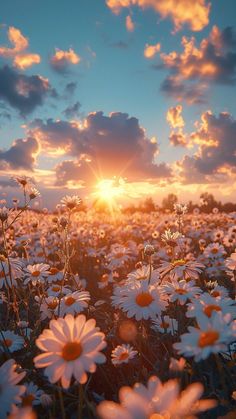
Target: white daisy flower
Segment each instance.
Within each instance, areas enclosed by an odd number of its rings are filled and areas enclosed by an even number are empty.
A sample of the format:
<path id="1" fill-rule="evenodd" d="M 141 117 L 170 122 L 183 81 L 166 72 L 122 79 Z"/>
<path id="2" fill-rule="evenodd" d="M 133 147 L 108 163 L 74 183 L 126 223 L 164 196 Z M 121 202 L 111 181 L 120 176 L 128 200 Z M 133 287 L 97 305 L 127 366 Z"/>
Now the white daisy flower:
<path id="1" fill-rule="evenodd" d="M 203 292 L 202 291 L 199 287 L 195 286 L 195 282 L 193 281 L 179 280 L 181 281 L 173 280 L 170 282 L 163 284 L 161 288 L 163 292 L 167 294 L 170 302 L 174 302 L 177 301 L 181 304 L 179 305 L 184 305 L 187 301 L 197 295 L 201 294 Z"/>
<path id="2" fill-rule="evenodd" d="M 190 260 L 190 261 L 183 259 L 178 259 L 171 262 L 164 261 L 158 269 L 162 278 L 166 276 L 167 274 L 172 279 L 198 279 L 199 276 L 202 271 L 205 267 L 202 263 L 196 261 Z"/>
<path id="3" fill-rule="evenodd" d="M 219 258 L 226 254 L 226 252 L 223 245 L 219 244 L 218 242 L 214 242 L 214 243 L 209 244 L 205 249 L 203 253 L 204 256 L 208 258 L 213 259 Z"/>
<path id="4" fill-rule="evenodd" d="M 10 359 L 3 364 L 0 368 L 0 395 L 1 417 L 4 419 L 7 417 L 7 413 L 10 413 L 15 403 L 21 403 L 21 397 L 25 391 L 25 385 L 17 385 L 22 380 L 26 373 L 25 372 L 17 373 L 16 370 L 17 366 L 14 360 Z"/>
<path id="5" fill-rule="evenodd" d="M 96 368 L 96 364 L 104 363 L 106 359 L 104 355 L 100 351 L 106 347 L 106 343 L 104 339 L 104 335 L 96 325 L 94 318 L 87 321 L 85 315 L 78 315 L 75 319 L 71 314 L 67 314 L 64 319 L 60 318 L 50 321 L 50 329 L 45 329 L 36 341 L 36 345 L 45 353 L 35 356 L 34 361 L 36 368 L 45 368 L 45 374 L 51 383 L 55 383 L 61 381 L 63 388 L 69 388 L 73 376 L 81 385 L 87 381 L 87 372 L 95 372 Z"/>
<path id="6" fill-rule="evenodd" d="M 130 359 L 132 359 L 137 355 L 138 351 L 134 350 L 132 346 L 128 344 L 121 344 L 123 345 L 119 345 L 112 351 L 111 356 L 113 365 L 119 365 L 123 363 L 128 363 Z"/>
<path id="7" fill-rule="evenodd" d="M 158 270 L 156 268 L 155 270 L 149 265 L 142 265 L 141 267 L 127 275 L 127 281 L 125 282 L 136 285 L 135 284 L 136 281 L 146 281 L 151 283 L 149 284 L 158 284 L 160 281 L 160 275 Z"/>
<path id="8" fill-rule="evenodd" d="M 62 298 L 61 302 L 60 311 L 61 316 L 63 316 L 68 313 L 75 314 L 79 313 L 83 311 L 88 307 L 88 303 L 90 300 L 90 293 L 87 291 L 76 291 L 76 292 L 69 294 Z"/>
<path id="9" fill-rule="evenodd" d="M 231 314 L 235 319 L 236 315 L 236 308 L 234 300 L 227 298 L 215 297 L 207 293 L 203 293 L 200 297 L 193 300 L 188 304 L 186 316 L 191 318 L 196 316 L 197 322 L 201 318 L 205 319 L 209 318 L 216 312 L 221 312 L 225 315 L 226 314 Z"/>
<path id="10" fill-rule="evenodd" d="M 147 387 L 140 383 L 136 383 L 133 388 L 127 387 L 122 387 L 119 392 L 120 404 L 110 401 L 102 401 L 97 409 L 98 414 L 101 419 L 150 419 L 158 419 L 162 418 L 175 419 L 179 419 L 196 418 L 195 414 L 212 408 L 216 404 L 214 400 L 199 400 L 203 392 L 203 385 L 199 383 L 190 384 L 181 394 L 180 391 L 178 380 L 170 380 L 163 384 L 155 375 L 148 380 Z"/>
<path id="11" fill-rule="evenodd" d="M 40 282 L 44 283 L 46 278 L 49 274 L 49 271 L 50 267 L 48 264 L 40 263 L 39 264 L 29 265 L 27 266 L 26 271 L 26 278 L 24 282 L 26 284 L 28 284 L 30 281 L 34 286 L 39 282 Z"/>
<path id="12" fill-rule="evenodd" d="M 26 388 L 25 393 L 21 396 L 22 400 L 22 406 L 29 406 L 40 405 L 41 403 L 41 398 L 43 394 L 45 394 L 43 390 L 39 389 L 39 387 L 35 384 L 32 382 L 28 383 L 25 383 Z"/>
<path id="13" fill-rule="evenodd" d="M 161 318 L 157 318 L 152 320 L 153 324 L 152 328 L 157 331 L 161 333 L 171 333 L 171 335 L 173 335 L 177 332 L 178 328 L 178 323 L 176 319 L 171 318 L 167 315 L 166 315 Z"/>
<path id="14" fill-rule="evenodd" d="M 114 291 L 112 298 L 113 305 L 119 308 L 127 313 L 127 317 L 134 317 L 138 320 L 152 318 L 157 316 L 161 314 L 163 310 L 165 310 L 167 303 L 163 298 L 157 287 L 149 284 L 145 281 L 137 281 L 134 286 L 129 286 L 126 284 L 122 287 L 116 287 Z"/>
<path id="15" fill-rule="evenodd" d="M 218 353 L 227 350 L 228 344 L 236 339 L 236 333 L 235 326 L 231 320 L 231 316 L 229 315 L 223 316 L 221 312 L 216 312 L 207 320 L 200 318 L 198 320 L 199 327 L 197 328 L 190 326 L 188 328 L 189 333 L 181 334 L 181 342 L 174 343 L 173 347 L 177 350 L 178 354 L 182 354 L 186 357 L 194 357 L 195 361 L 199 361 L 207 358 L 212 353 Z"/>
<path id="16" fill-rule="evenodd" d="M 61 201 L 62 205 L 70 210 L 73 210 L 81 205 L 82 201 L 77 195 L 69 196 L 68 195 L 61 199 Z"/>
<path id="17" fill-rule="evenodd" d="M 13 352 L 17 351 L 23 348 L 25 342 L 23 337 L 18 335 L 11 331 L 1 331 L 0 338 L 0 351 L 7 351 L 7 350 L 12 353 Z"/>

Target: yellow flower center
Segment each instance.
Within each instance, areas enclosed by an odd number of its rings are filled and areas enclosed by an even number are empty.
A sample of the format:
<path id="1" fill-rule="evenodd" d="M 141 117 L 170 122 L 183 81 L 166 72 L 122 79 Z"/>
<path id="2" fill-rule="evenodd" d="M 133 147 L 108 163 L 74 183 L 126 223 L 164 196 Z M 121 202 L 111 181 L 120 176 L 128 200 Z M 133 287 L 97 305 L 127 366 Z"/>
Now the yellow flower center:
<path id="1" fill-rule="evenodd" d="M 187 262 L 183 259 L 178 259 L 174 261 L 173 260 L 172 265 L 175 267 L 180 266 L 184 266 L 186 263 Z"/>
<path id="2" fill-rule="evenodd" d="M 54 310 L 57 306 L 58 304 L 56 300 L 54 300 L 48 303 L 47 304 L 49 309 Z"/>
<path id="3" fill-rule="evenodd" d="M 37 271 L 33 271 L 32 274 L 33 277 L 38 277 L 40 275 L 40 271 L 36 270 Z"/>
<path id="4" fill-rule="evenodd" d="M 4 339 L 6 340 L 2 340 L 1 343 L 3 347 L 4 345 L 8 347 L 10 347 L 12 345 L 13 341 L 10 339 Z"/>
<path id="5" fill-rule="evenodd" d="M 216 254 L 218 253 L 218 248 L 212 248 L 211 251 L 211 253 Z"/>
<path id="6" fill-rule="evenodd" d="M 120 354 L 119 359 L 121 361 L 126 360 L 129 356 L 128 352 L 122 352 L 124 353 Z"/>
<path id="7" fill-rule="evenodd" d="M 52 291 L 57 292 L 61 289 L 60 288 L 59 286 L 53 286 L 52 289 Z"/>
<path id="8" fill-rule="evenodd" d="M 170 324 L 169 323 L 164 321 L 164 323 L 163 321 L 160 325 L 160 327 L 164 329 L 168 328 Z"/>
<path id="9" fill-rule="evenodd" d="M 219 338 L 219 334 L 217 331 L 213 330 L 209 330 L 209 331 L 201 333 L 198 341 L 198 345 L 201 349 L 202 348 L 213 345 L 217 340 Z"/>
<path id="10" fill-rule="evenodd" d="M 175 290 L 176 293 L 180 295 L 184 295 L 187 294 L 187 291 L 184 289 L 179 288 Z"/>
<path id="11" fill-rule="evenodd" d="M 144 292 L 142 293 L 137 295 L 136 298 L 136 302 L 139 306 L 144 307 L 149 306 L 154 300 L 150 293 L 146 292 Z"/>
<path id="12" fill-rule="evenodd" d="M 53 267 L 51 267 L 50 270 L 50 274 L 53 275 L 57 274 L 59 271 L 57 268 Z"/>
<path id="13" fill-rule="evenodd" d="M 35 396 L 33 394 L 29 394 L 27 395 L 22 397 L 22 406 L 31 406 L 33 401 L 35 400 Z"/>
<path id="14" fill-rule="evenodd" d="M 69 306 L 73 305 L 76 300 L 76 298 L 75 300 L 72 296 L 68 296 L 70 297 L 66 298 L 65 303 L 68 307 Z"/>
<path id="15" fill-rule="evenodd" d="M 217 297 L 220 296 L 220 292 L 218 291 L 213 291 L 212 294 L 213 297 Z"/>
<path id="16" fill-rule="evenodd" d="M 69 342 L 67 343 L 66 343 L 62 350 L 62 358 L 66 361 L 73 361 L 80 357 L 81 354 L 83 349 L 80 343 L 78 342 Z"/>
<path id="17" fill-rule="evenodd" d="M 221 308 L 217 305 L 212 305 L 214 304 L 210 305 L 209 305 L 204 308 L 204 310 L 203 310 L 205 315 L 210 318 L 212 316 L 212 312 L 215 311 L 221 311 Z"/>

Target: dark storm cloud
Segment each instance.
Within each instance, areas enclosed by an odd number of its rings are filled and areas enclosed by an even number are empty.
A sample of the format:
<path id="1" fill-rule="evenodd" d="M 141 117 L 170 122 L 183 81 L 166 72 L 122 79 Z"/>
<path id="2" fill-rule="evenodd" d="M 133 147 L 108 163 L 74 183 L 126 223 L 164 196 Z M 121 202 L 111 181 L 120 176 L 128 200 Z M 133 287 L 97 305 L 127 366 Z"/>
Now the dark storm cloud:
<path id="1" fill-rule="evenodd" d="M 19 73 L 8 66 L 3 66 L 5 67 L 0 68 L 0 99 L 19 111 L 22 116 L 25 116 L 33 112 L 35 108 L 43 104 L 44 99 L 48 93 L 52 94 L 56 92 L 51 89 L 49 82 L 45 79 L 37 75 L 28 76 L 23 74 Z"/>
<path id="2" fill-rule="evenodd" d="M 26 139 L 18 139 L 14 141 L 11 147 L 7 150 L 0 150 L 0 170 L 15 169 L 21 169 L 32 170 L 35 162 L 35 159 L 34 155 L 39 151 L 39 146 L 37 140 L 30 137 Z"/>

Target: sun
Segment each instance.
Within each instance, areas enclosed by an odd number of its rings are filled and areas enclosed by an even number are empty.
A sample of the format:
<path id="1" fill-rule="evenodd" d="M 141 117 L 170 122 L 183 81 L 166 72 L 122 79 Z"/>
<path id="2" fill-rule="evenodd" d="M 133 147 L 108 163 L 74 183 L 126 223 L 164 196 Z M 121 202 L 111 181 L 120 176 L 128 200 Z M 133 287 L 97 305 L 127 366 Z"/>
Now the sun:
<path id="1" fill-rule="evenodd" d="M 117 197 L 121 195 L 123 193 L 122 186 L 118 183 L 117 185 L 114 180 L 108 179 L 104 179 L 100 181 L 99 181 L 97 185 L 97 190 L 96 195 L 101 199 L 105 201 L 109 201 L 113 200 Z"/>
<path id="2" fill-rule="evenodd" d="M 96 185 L 96 190 L 93 194 L 95 197 L 97 206 L 102 205 L 104 205 L 110 209 L 112 212 L 116 207 L 117 209 L 117 200 L 119 200 L 124 194 L 124 183 L 123 179 L 118 179 L 118 181 L 115 177 L 114 179 L 100 179 L 98 183 Z"/>

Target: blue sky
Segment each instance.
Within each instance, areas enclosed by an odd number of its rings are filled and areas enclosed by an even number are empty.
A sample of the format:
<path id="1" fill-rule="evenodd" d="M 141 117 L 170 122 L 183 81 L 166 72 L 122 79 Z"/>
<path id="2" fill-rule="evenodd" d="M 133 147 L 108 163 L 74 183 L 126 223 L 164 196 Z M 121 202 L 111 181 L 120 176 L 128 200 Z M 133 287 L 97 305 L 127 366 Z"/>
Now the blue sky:
<path id="1" fill-rule="evenodd" d="M 158 157 L 153 152 L 153 161 L 159 164 L 164 162 L 175 171 L 176 165 L 185 155 L 202 157 L 204 144 L 197 141 L 188 147 L 189 142 L 188 137 L 193 131 L 197 131 L 195 121 L 201 122 L 201 116 L 209 109 L 217 118 L 220 112 L 227 112 L 235 119 L 235 81 L 226 84 L 222 76 L 220 81 L 207 77 L 192 79 L 196 85 L 204 84 L 204 103 L 191 103 L 183 98 L 164 93 L 161 88 L 163 82 L 172 72 L 165 63 L 161 69 L 153 69 L 155 65 L 164 64 L 160 53 L 167 54 L 174 50 L 179 55 L 183 49 L 181 42 L 182 37 L 195 37 L 196 47 L 204 39 L 208 39 L 213 26 L 217 26 L 221 34 L 227 26 L 234 29 L 236 15 L 234 1 L 212 1 L 209 17 L 209 22 L 198 31 L 192 30 L 191 25 L 183 20 L 182 28 L 175 31 L 172 11 L 165 18 L 154 7 L 140 8 L 138 0 L 135 6 L 121 8 L 120 13 L 116 15 L 106 0 L 54 0 L 37 2 L 31 0 L 13 1 L 9 0 L 1 6 L 0 46 L 10 47 L 7 33 L 10 26 L 18 29 L 29 42 L 28 52 L 39 54 L 42 62 L 22 70 L 15 67 L 10 57 L 0 53 L 0 64 L 2 68 L 7 65 L 20 75 L 39 75 L 48 80 L 56 95 L 46 95 L 42 99 L 42 103 L 23 116 L 19 108 L 10 104 L 8 96 L 1 94 L 0 84 L 0 103 L 9 115 L 0 117 L 1 138 L 0 143 L 0 163 L 2 161 L 2 175 L 6 176 L 6 167 L 10 175 L 17 172 L 24 173 L 24 166 L 16 167 L 3 152 L 10 149 L 14 140 L 28 137 L 30 124 L 36 119 L 43 121 L 50 119 L 71 121 L 62 113 L 67 107 L 79 102 L 81 106 L 76 118 L 81 121 L 86 119 L 90 112 L 102 111 L 107 116 L 112 112 L 126 113 L 131 117 L 137 118 L 139 126 L 145 129 L 147 140 L 156 137 L 159 147 Z M 78 155 L 73 155 L 73 151 L 57 156 L 47 153 L 48 141 L 41 144 L 35 163 L 31 168 L 32 176 L 37 177 L 35 170 L 55 170 L 55 165 L 65 160 L 81 159 Z M 235 162 L 229 163 L 229 158 L 220 168 L 219 164 L 203 183 L 190 183 L 194 192 L 207 187 L 217 191 L 219 180 L 217 176 L 222 173 L 222 166 L 231 177 L 224 180 L 227 199 L 231 196 L 230 185 L 234 185 L 234 178 L 231 172 Z M 80 58 L 80 62 L 76 65 L 66 62 L 65 67 L 59 73 L 49 62 L 55 51 L 55 47 L 65 52 L 71 48 Z M 167 110 L 182 105 L 182 116 L 184 120 L 184 127 L 173 128 L 166 120 Z M 186 137 L 185 144 L 172 145 L 169 138 L 172 130 L 181 130 Z M 144 57 L 145 44 L 152 45 L 161 43 L 161 50 L 151 60 Z M 166 182 L 182 192 L 181 186 L 187 182 L 183 177 Z M 76 83 L 74 94 L 64 95 L 67 83 Z M 128 31 L 125 22 L 127 16 L 131 17 L 134 27 L 134 31 Z M 233 40 L 229 46 L 230 53 L 235 54 L 235 44 Z M 235 79 L 235 65 L 233 61 L 230 77 Z M 134 181 L 145 181 L 143 174 Z M 147 179 L 154 183 L 155 179 L 148 174 Z M 47 189 L 42 176 L 39 182 Z M 210 129 L 215 130 L 208 123 L 208 133 L 211 137 Z M 71 188 L 65 180 L 64 188 Z M 204 7 L 210 2 L 203 1 Z M 221 51 L 222 57 L 226 53 Z"/>

